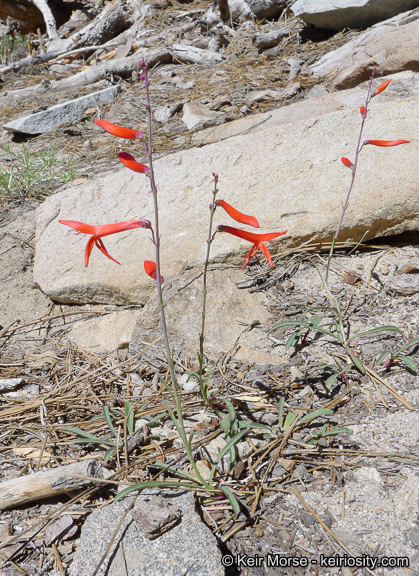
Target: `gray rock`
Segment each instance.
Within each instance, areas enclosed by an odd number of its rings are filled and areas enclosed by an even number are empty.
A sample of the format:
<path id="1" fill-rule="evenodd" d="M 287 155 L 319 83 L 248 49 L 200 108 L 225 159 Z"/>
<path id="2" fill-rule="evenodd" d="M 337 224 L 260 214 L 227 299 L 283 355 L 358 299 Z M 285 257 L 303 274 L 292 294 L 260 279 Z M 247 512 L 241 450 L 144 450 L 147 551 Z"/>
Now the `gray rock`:
<path id="1" fill-rule="evenodd" d="M 213 170 L 219 174 L 219 196 L 240 210 L 257 217 L 261 225 L 259 232 L 289 231 L 280 238 L 283 246 L 296 246 L 316 236 L 318 240 L 329 238 L 336 229 L 350 180 L 349 170 L 341 164 L 341 156 L 353 157 L 360 125 L 359 106 L 363 104 L 363 89 L 334 94 L 294 104 L 260 116 L 251 130 L 220 142 L 171 154 L 154 162 L 160 202 L 160 229 L 162 245 L 162 271 L 166 282 L 188 269 L 202 268 L 205 258 Z M 105 245 L 109 253 L 121 262 L 121 267 L 107 259 L 94 247 L 88 268 L 84 268 L 84 250 L 88 239 L 85 234 L 72 235 L 57 221 L 71 219 L 97 225 L 142 217 L 153 220 L 153 204 L 147 177 L 123 168 L 76 185 L 72 184 L 62 192 L 47 198 L 37 211 L 36 246 L 34 274 L 35 283 L 51 298 L 60 302 L 129 304 L 146 302 L 150 293 L 155 291 L 155 282 L 143 272 L 143 261 L 156 259 L 148 230 L 134 230 L 106 237 Z M 405 138 L 412 143 L 389 149 L 367 147 L 362 152 L 355 185 L 339 239 L 365 240 L 419 228 L 419 164 L 419 96 L 393 101 L 385 92 L 373 101 L 364 137 L 387 138 Z M 211 250 L 211 264 L 241 265 L 250 246 L 247 241 L 222 233 L 216 235 Z M 215 215 L 215 224 L 236 224 L 219 208 Z M 280 245 L 271 244 L 269 248 L 274 255 Z M 268 358 L 257 363 L 271 363 Z"/>
<path id="2" fill-rule="evenodd" d="M 229 11 L 233 20 L 250 20 L 254 18 L 260 19 L 265 18 L 272 18 L 281 14 L 282 11 L 286 8 L 287 4 L 286 0 L 228 0 Z"/>
<path id="3" fill-rule="evenodd" d="M 415 547 L 419 547 L 419 530 L 415 529 L 417 530 L 411 530 L 410 535 L 409 533 L 409 538 L 411 542 Z"/>
<path id="4" fill-rule="evenodd" d="M 344 28 L 364 28 L 383 21 L 401 13 L 412 9 L 418 7 L 418 0 L 335 0 L 332 2 L 329 0 L 297 0 L 291 8 L 295 15 L 299 16 L 305 23 L 314 25 L 319 28 L 335 30 L 340 30 Z"/>
<path id="5" fill-rule="evenodd" d="M 169 121 L 175 114 L 181 110 L 183 106 L 183 102 L 175 102 L 177 103 L 170 104 L 163 106 L 159 106 L 154 109 L 153 114 L 156 121 L 160 123 L 165 123 Z"/>
<path id="6" fill-rule="evenodd" d="M 4 125 L 3 128 L 8 131 L 34 135 L 51 131 L 63 124 L 72 122 L 83 116 L 85 110 L 90 107 L 94 107 L 98 105 L 112 102 L 122 90 L 121 86 L 113 86 L 85 96 L 53 106 L 44 111 L 32 114 L 12 121 Z"/>
<path id="7" fill-rule="evenodd" d="M 215 125 L 221 114 L 215 111 L 209 109 L 199 101 L 193 101 L 185 104 L 184 103 L 182 120 L 190 131 L 196 131 L 206 127 Z"/>
<path id="8" fill-rule="evenodd" d="M 404 296 L 407 296 L 415 294 L 419 292 L 419 276 L 415 274 L 416 275 L 410 275 L 405 274 L 398 276 L 390 277 L 386 283 L 385 288 L 386 292 L 400 294 Z"/>
<path id="9" fill-rule="evenodd" d="M 336 89 L 344 89 L 351 88 L 370 78 L 372 66 L 377 68 L 376 77 L 392 74 L 407 70 L 417 71 L 419 67 L 419 47 L 417 40 L 419 33 L 419 19 L 404 25 L 399 25 L 392 23 L 387 23 L 370 29 L 339 48 L 328 53 L 317 62 L 308 67 L 315 76 L 333 78 L 333 84 Z M 411 91 L 418 91 L 417 79 L 415 77 Z"/>
<path id="10" fill-rule="evenodd" d="M 246 291 L 238 291 L 234 284 L 240 279 L 240 272 L 232 270 L 214 270 L 208 273 L 206 320 L 205 349 L 206 354 L 217 358 L 232 348 L 245 327 L 257 318 L 261 322 L 268 320 L 268 313 L 263 305 L 263 297 L 260 293 L 252 294 Z M 165 287 L 164 294 L 165 309 L 167 318 L 172 320 L 168 322 L 170 346 L 180 353 L 186 353 L 194 359 L 199 348 L 199 334 L 202 316 L 202 287 L 201 278 L 196 279 L 196 273 L 183 276 L 173 281 Z M 129 348 L 131 355 L 143 351 L 143 358 L 156 358 L 156 346 L 147 347 L 147 343 L 151 343 L 161 335 L 160 317 L 157 298 L 154 294 L 140 312 Z M 253 331 L 243 334 L 240 340 L 240 357 L 249 352 L 250 342 L 249 336 L 257 337 L 259 333 L 259 344 L 266 343 L 265 334 Z M 197 381 L 190 381 L 187 385 L 194 385 Z M 273 363 L 276 354 L 272 354 Z M 158 348 L 163 345 L 159 341 Z M 180 383 L 184 384 L 185 378 Z"/>
<path id="11" fill-rule="evenodd" d="M 215 538 L 207 527 L 202 522 L 195 509 L 194 497 L 191 492 L 176 494 L 167 492 L 162 494 L 168 505 L 169 510 L 179 509 L 180 523 L 170 523 L 160 531 L 161 536 L 150 539 L 150 531 L 135 519 L 135 513 L 128 514 L 119 530 L 108 555 L 98 572 L 98 576 L 182 576 L 186 574 L 193 576 L 224 576 L 224 569 L 221 564 L 221 555 Z M 82 529 L 81 539 L 69 571 L 69 576 L 91 576 L 104 553 L 118 524 L 133 498 L 128 498 L 95 511 L 88 517 Z M 142 492 L 137 501 L 139 505 L 138 510 L 144 509 L 148 502 L 155 501 L 156 491 L 148 490 Z"/>
<path id="12" fill-rule="evenodd" d="M 178 383 L 181 388 L 186 391 L 198 391 L 199 389 L 199 383 L 196 378 L 190 378 L 188 374 L 182 374 L 178 379 Z"/>
<path id="13" fill-rule="evenodd" d="M 123 310 L 87 320 L 83 320 L 72 324 L 67 336 L 70 340 L 82 348 L 88 348 L 97 353 L 110 352 L 119 349 L 128 348 L 136 323 L 138 315 L 140 311 L 135 309 Z"/>
<path id="14" fill-rule="evenodd" d="M 262 411 L 257 411 L 252 413 L 252 415 L 255 420 L 256 421 L 263 424 L 270 426 L 272 426 L 278 423 L 278 415 L 274 413 L 270 412 Z"/>

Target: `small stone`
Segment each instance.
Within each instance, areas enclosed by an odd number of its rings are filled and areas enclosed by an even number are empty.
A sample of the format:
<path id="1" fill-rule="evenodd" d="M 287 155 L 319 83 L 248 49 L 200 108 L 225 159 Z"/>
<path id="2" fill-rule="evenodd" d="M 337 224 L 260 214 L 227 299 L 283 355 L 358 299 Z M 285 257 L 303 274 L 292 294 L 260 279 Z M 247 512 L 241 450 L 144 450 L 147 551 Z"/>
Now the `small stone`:
<path id="1" fill-rule="evenodd" d="M 290 373 L 292 380 L 300 380 L 304 378 L 304 374 L 300 371 L 298 367 L 294 366 L 291 366 Z"/>
<path id="2" fill-rule="evenodd" d="M 419 530 L 415 529 L 417 530 L 412 530 L 409 535 L 410 542 L 416 547 L 419 547 Z"/>
<path id="3" fill-rule="evenodd" d="M 313 515 L 308 513 L 304 513 L 303 515 L 302 513 L 301 519 L 302 523 L 306 526 L 310 526 L 314 524 L 315 524 L 316 521 Z"/>
<path id="4" fill-rule="evenodd" d="M 257 411 L 252 414 L 253 417 L 257 422 L 265 424 L 269 426 L 272 426 L 278 423 L 278 415 L 274 413 L 262 411 Z"/>
<path id="5" fill-rule="evenodd" d="M 381 267 L 381 271 L 380 269 L 382 275 L 387 276 L 389 274 L 390 270 L 388 265 L 385 265 Z"/>
<path id="6" fill-rule="evenodd" d="M 196 378 L 190 377 L 190 375 L 188 374 L 183 374 L 178 378 L 178 382 L 182 389 L 186 391 L 195 391 L 199 390 L 199 383 Z"/>

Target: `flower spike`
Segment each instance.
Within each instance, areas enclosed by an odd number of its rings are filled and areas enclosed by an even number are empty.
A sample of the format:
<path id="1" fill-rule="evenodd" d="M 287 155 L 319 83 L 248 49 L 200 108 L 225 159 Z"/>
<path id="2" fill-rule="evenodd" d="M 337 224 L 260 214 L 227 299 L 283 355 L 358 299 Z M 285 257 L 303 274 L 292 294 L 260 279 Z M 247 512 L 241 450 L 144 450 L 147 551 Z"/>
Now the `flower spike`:
<path id="1" fill-rule="evenodd" d="M 106 120 L 95 120 L 94 122 L 99 126 L 111 134 L 118 137 L 128 139 L 141 139 L 144 135 L 139 131 L 115 125 L 110 122 Z"/>
<path id="2" fill-rule="evenodd" d="M 266 241 L 270 241 L 279 236 L 283 235 L 288 231 L 261 234 L 257 234 L 241 230 L 230 226 L 220 225 L 217 229 L 218 232 L 225 232 L 253 243 L 252 247 L 246 256 L 244 263 L 241 269 L 245 267 L 258 250 L 259 248 L 266 257 L 272 269 L 273 266 L 272 261 L 268 250 L 264 242 Z"/>
<path id="3" fill-rule="evenodd" d="M 151 224 L 149 220 L 142 220 L 135 220 L 103 225 L 92 225 L 81 222 L 68 220 L 60 220 L 59 222 L 72 228 L 79 232 L 92 235 L 88 240 L 85 251 L 85 267 L 88 266 L 90 255 L 94 245 L 107 257 L 118 264 L 121 264 L 108 254 L 101 237 L 124 231 L 130 230 L 136 228 L 151 228 Z"/>
<path id="4" fill-rule="evenodd" d="M 119 152 L 118 155 L 119 160 L 127 167 L 135 172 L 148 174 L 149 170 L 148 166 L 137 162 L 133 156 L 126 152 Z"/>
<path id="5" fill-rule="evenodd" d="M 246 215 L 240 212 L 226 202 L 222 200 L 216 200 L 215 204 L 222 207 L 232 218 L 238 222 L 252 226 L 259 229 L 259 224 L 256 218 L 252 216 Z"/>
<path id="6" fill-rule="evenodd" d="M 144 260 L 144 267 L 145 271 L 150 277 L 156 281 L 157 281 L 157 267 L 155 262 L 146 260 L 145 262 Z M 161 283 L 165 282 L 164 281 L 164 277 L 160 274 Z"/>
<path id="7" fill-rule="evenodd" d="M 410 141 L 406 140 L 397 140 L 393 141 L 383 140 L 366 140 L 365 142 L 364 140 L 364 145 L 370 144 L 375 146 L 384 147 L 388 147 L 395 146 L 406 143 L 410 143 Z"/>

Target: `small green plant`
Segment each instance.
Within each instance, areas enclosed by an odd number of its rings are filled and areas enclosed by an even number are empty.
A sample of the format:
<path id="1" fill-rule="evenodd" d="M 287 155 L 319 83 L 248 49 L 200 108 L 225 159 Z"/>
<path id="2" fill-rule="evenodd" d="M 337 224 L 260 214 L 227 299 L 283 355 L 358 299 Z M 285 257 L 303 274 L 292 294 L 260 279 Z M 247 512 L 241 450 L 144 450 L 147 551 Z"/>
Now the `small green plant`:
<path id="1" fill-rule="evenodd" d="M 328 430 L 328 426 L 327 422 L 319 431 L 311 432 L 310 431 L 311 437 L 307 442 L 306 440 L 306 444 L 317 444 L 321 438 L 325 438 L 329 436 L 335 436 L 339 434 L 345 433 L 349 435 L 353 434 L 353 431 L 351 429 L 343 427 L 341 428 L 333 428 Z"/>
<path id="2" fill-rule="evenodd" d="M 76 175 L 73 160 L 62 160 L 57 157 L 55 147 L 51 145 L 47 150 L 42 150 L 36 155 L 31 155 L 28 144 L 23 144 L 21 150 L 13 149 L 10 144 L 0 146 L 0 149 L 7 154 L 7 159 L 0 162 L 0 193 L 12 195 L 21 195 L 42 196 L 45 192 L 45 187 L 53 182 L 61 184 L 71 181 Z"/>
<path id="3" fill-rule="evenodd" d="M 15 56 L 20 52 L 24 50 L 26 51 L 27 41 L 27 37 L 18 35 L 16 36 L 7 35 L 0 37 L 0 60 L 3 65 L 9 64 L 15 60 Z"/>
<path id="4" fill-rule="evenodd" d="M 377 364 L 379 365 L 383 364 L 384 368 L 386 369 L 390 367 L 401 363 L 408 367 L 412 372 L 417 372 L 418 368 L 415 362 L 405 354 L 402 353 L 419 344 L 419 338 L 414 338 L 402 347 L 395 351 L 388 345 L 388 350 L 382 353 L 377 360 Z"/>
<path id="5" fill-rule="evenodd" d="M 105 447 L 106 451 L 104 457 L 104 461 L 108 462 L 117 450 L 123 450 L 125 446 L 125 442 L 128 442 L 138 434 L 142 429 L 135 431 L 135 423 L 137 419 L 135 416 L 133 403 L 126 401 L 124 411 L 117 409 L 111 409 L 107 406 L 102 407 L 103 413 L 95 416 L 90 420 L 91 422 L 104 419 L 111 433 L 115 440 L 100 438 L 75 427 L 66 427 L 62 429 L 75 434 L 80 437 L 75 439 L 71 442 L 78 444 L 93 444 Z M 151 428 L 158 425 L 159 420 L 165 417 L 164 413 L 154 417 L 144 415 L 141 417 L 147 421 L 147 427 Z M 115 426 L 120 426 L 122 422 L 122 434 L 121 429 L 117 430 Z M 146 407 L 147 403 L 140 407 L 140 410 Z"/>
<path id="6" fill-rule="evenodd" d="M 370 80 L 366 100 L 366 105 L 360 108 L 362 120 L 355 156 L 354 163 L 343 156 L 341 160 L 344 166 L 350 169 L 352 173 L 351 181 L 336 232 L 333 238 L 324 276 L 314 262 L 314 265 L 329 299 L 330 306 L 313 306 L 306 309 L 298 320 L 283 321 L 273 326 L 269 331 L 270 333 L 282 327 L 293 327 L 298 328 L 287 338 L 286 349 L 305 344 L 308 336 L 312 332 L 329 337 L 332 344 L 336 344 L 343 348 L 350 362 L 350 371 L 354 368 L 364 376 L 366 371 L 363 361 L 355 354 L 351 345 L 354 340 L 367 335 L 391 331 L 403 334 L 397 326 L 387 325 L 360 332 L 350 337 L 350 329 L 349 320 L 342 310 L 341 299 L 334 297 L 329 288 L 329 271 L 334 249 L 343 221 L 355 180 L 360 153 L 364 146 L 371 145 L 386 148 L 408 143 L 410 142 L 406 140 L 362 140 L 364 125 L 369 111 L 368 106 L 372 98 L 384 91 L 392 80 L 387 80 L 372 92 L 372 85 L 375 69 L 374 67 Z M 334 374 L 327 379 L 326 388 L 332 384 L 338 376 L 343 374 L 342 370 L 334 370 Z M 309 314 L 320 311 L 324 315 L 304 318 Z M 409 359 L 402 359 L 406 365 L 415 364 Z M 385 359 L 388 353 L 379 357 Z M 410 346 L 406 345 L 401 351 Z M 275 342 L 279 342 L 271 337 Z"/>
<path id="7" fill-rule="evenodd" d="M 253 422 L 243 421 L 239 422 L 238 428 L 257 428 L 266 431 L 264 438 L 270 440 L 276 439 L 281 435 L 286 435 L 292 425 L 295 430 L 312 422 L 319 417 L 333 414 L 333 411 L 329 409 L 322 409 L 316 410 L 304 416 L 297 420 L 298 416 L 296 412 L 289 411 L 285 417 L 284 413 L 285 398 L 283 396 L 278 403 L 278 426 L 270 426 Z M 325 432 L 329 425 L 327 422 L 323 427 L 321 431 L 311 433 L 311 438 L 305 443 L 310 444 L 316 443 L 322 437 L 341 434 L 342 433 L 353 434 L 352 430 L 345 428 L 332 429 L 327 432 Z"/>

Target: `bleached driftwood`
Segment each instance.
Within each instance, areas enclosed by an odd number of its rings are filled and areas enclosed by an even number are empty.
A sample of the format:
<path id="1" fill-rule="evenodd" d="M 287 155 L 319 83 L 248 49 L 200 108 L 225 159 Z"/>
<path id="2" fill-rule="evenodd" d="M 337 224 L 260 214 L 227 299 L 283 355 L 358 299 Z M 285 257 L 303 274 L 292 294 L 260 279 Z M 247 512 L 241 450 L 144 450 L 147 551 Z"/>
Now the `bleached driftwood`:
<path id="1" fill-rule="evenodd" d="M 55 40 L 58 36 L 55 19 L 46 1 L 47 0 L 32 0 L 32 1 L 41 13 L 43 17 L 46 27 L 48 36 L 50 40 Z"/>
<path id="2" fill-rule="evenodd" d="M 49 470 L 5 481 L 0 484 L 0 510 L 4 510 L 17 507 L 35 501 L 63 494 L 70 491 L 84 489 L 94 484 L 94 478 L 104 479 L 104 472 L 101 463 L 95 460 L 85 460 L 87 461 L 78 462 Z"/>
<path id="3" fill-rule="evenodd" d="M 104 78 L 109 74 L 124 77 L 130 76 L 138 67 L 139 59 L 147 62 L 150 68 L 163 63 L 170 63 L 172 59 L 170 52 L 165 48 L 158 48 L 154 49 L 145 49 L 138 50 L 132 55 L 126 58 L 117 59 L 92 66 L 74 75 L 61 80 L 55 80 L 50 83 L 50 90 L 59 90 L 84 86 L 94 83 Z"/>
<path id="4" fill-rule="evenodd" d="M 16 71 L 31 64 L 33 65 L 51 62 L 55 60 L 62 59 L 74 54 L 80 54 L 91 51 L 113 47 L 118 44 L 111 43 L 106 44 L 106 45 L 90 46 L 80 48 L 69 51 L 65 49 L 61 50 L 57 50 L 34 56 L 29 56 L 22 59 L 7 66 L 3 67 L 0 66 L 0 72 L 5 73 L 11 71 Z"/>
<path id="5" fill-rule="evenodd" d="M 171 47 L 174 59 L 175 59 L 182 63 L 206 65 L 214 65 L 220 63 L 224 59 L 222 55 L 215 53 L 211 51 L 194 47 L 189 45 L 177 43 L 173 43 Z"/>

